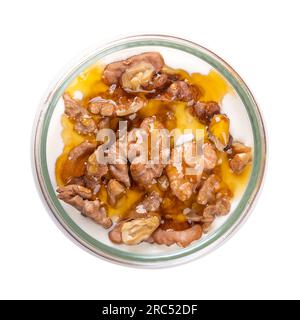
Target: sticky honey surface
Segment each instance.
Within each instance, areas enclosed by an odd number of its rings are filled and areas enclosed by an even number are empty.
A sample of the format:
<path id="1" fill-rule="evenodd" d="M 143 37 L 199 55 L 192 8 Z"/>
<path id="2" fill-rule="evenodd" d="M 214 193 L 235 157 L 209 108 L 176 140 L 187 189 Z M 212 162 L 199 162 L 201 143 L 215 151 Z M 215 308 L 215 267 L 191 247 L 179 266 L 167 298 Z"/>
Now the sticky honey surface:
<path id="1" fill-rule="evenodd" d="M 182 102 L 176 102 L 168 103 L 150 99 L 145 107 L 138 112 L 138 116 L 142 119 L 149 116 L 156 115 L 166 128 L 170 130 L 177 128 L 183 132 L 186 129 L 191 129 L 194 134 L 198 128 L 205 135 L 205 126 L 200 122 L 186 110 L 186 103 Z M 61 118 L 62 130 L 61 134 L 64 146 L 63 151 L 57 160 L 55 172 L 58 185 L 64 185 L 72 174 L 80 177 L 84 172 L 85 163 L 87 159 L 82 159 L 75 165 L 68 160 L 68 154 L 70 150 L 85 140 L 95 141 L 95 137 L 86 136 L 82 136 L 75 132 L 73 122 L 64 115 Z M 194 73 L 190 74 L 182 70 L 175 70 L 168 67 L 168 72 L 173 72 L 179 74 L 201 90 L 201 100 L 206 101 L 212 100 L 221 103 L 224 96 L 232 90 L 228 85 L 225 79 L 219 75 L 216 71 L 212 70 L 207 74 Z M 66 90 L 71 96 L 75 97 L 79 95 L 83 103 L 87 103 L 92 98 L 106 91 L 108 88 L 102 81 L 102 74 L 104 67 L 99 63 L 89 67 L 71 82 L 69 86 Z M 248 181 L 251 173 L 251 164 L 248 164 L 244 171 L 239 175 L 235 174 L 230 170 L 227 158 L 225 154 L 220 154 L 220 164 L 216 169 L 232 193 L 233 197 L 240 195 Z M 106 188 L 102 187 L 97 195 L 100 200 L 106 204 L 109 216 L 124 216 L 129 209 L 143 197 L 145 192 L 134 187 L 126 192 L 126 193 L 117 203 L 115 207 L 110 206 L 107 200 Z M 182 210 L 188 205 L 192 206 L 195 199 L 191 198 L 188 203 L 182 203 L 173 196 L 164 194 L 158 190 L 164 199 L 162 209 L 166 217 L 181 222 L 185 220 Z M 176 116 L 172 118 L 168 117 L 168 112 Z M 159 189 L 155 185 L 151 188 Z"/>

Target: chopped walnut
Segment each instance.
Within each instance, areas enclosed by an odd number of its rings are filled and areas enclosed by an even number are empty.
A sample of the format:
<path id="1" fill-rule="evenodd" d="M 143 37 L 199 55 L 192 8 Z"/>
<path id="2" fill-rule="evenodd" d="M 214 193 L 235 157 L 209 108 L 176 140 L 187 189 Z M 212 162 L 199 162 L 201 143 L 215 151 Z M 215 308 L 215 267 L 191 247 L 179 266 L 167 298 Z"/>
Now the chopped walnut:
<path id="1" fill-rule="evenodd" d="M 204 159 L 203 155 L 198 155 L 196 152 L 196 143 L 194 141 L 185 143 L 181 146 L 175 147 L 172 151 L 170 164 L 167 165 L 166 170 L 172 192 L 179 200 L 184 201 L 188 200 L 192 194 L 198 186 L 200 182 L 204 167 Z"/>
<path id="2" fill-rule="evenodd" d="M 94 195 L 97 195 L 100 190 L 102 182 L 100 178 L 96 176 L 90 176 L 86 174 L 83 176 L 84 186 L 88 188 L 92 191 Z"/>
<path id="3" fill-rule="evenodd" d="M 80 134 L 87 135 L 91 134 L 95 134 L 98 130 L 97 126 L 94 120 L 89 116 L 85 116 L 81 118 L 79 119 L 81 120 L 76 121 L 74 127 L 75 130 Z"/>
<path id="4" fill-rule="evenodd" d="M 66 186 L 57 188 L 58 198 L 69 204 L 73 206 L 78 210 L 85 216 L 90 218 L 105 228 L 110 228 L 112 224 L 111 219 L 107 217 L 106 210 L 101 204 L 99 200 L 87 200 L 92 198 L 92 192 L 88 189 L 80 186 L 74 185 L 70 185 Z"/>
<path id="5" fill-rule="evenodd" d="M 218 159 L 217 154 L 214 147 L 210 144 L 209 143 L 205 143 L 202 147 L 204 163 L 204 170 L 210 170 L 214 169 L 217 164 Z"/>
<path id="6" fill-rule="evenodd" d="M 144 159 L 139 157 L 134 158 L 130 166 L 130 169 L 132 177 L 138 184 L 145 187 L 149 187 L 158 181 L 156 179 L 161 176 L 165 166 L 162 162 L 164 156 L 167 156 L 166 150 L 163 148 L 162 141 L 162 137 L 159 136 L 157 143 L 159 152 L 158 156 L 159 158 L 154 161 L 148 161 L 148 163 L 145 163 Z M 164 129 L 163 125 L 154 117 L 148 117 L 143 120 L 140 126 L 140 129 L 145 131 L 146 135 L 150 133 L 155 129 Z M 138 141 L 134 144 L 129 144 L 128 156 L 132 157 L 131 155 L 135 153 L 133 151 L 138 145 Z M 137 130 L 134 131 L 137 132 Z"/>
<path id="7" fill-rule="evenodd" d="M 203 233 L 206 233 L 210 230 L 213 223 L 215 219 L 215 213 L 216 207 L 215 209 L 214 205 L 211 205 L 207 207 L 208 209 L 204 211 L 200 219 L 201 223 L 202 223 L 202 227 Z"/>
<path id="8" fill-rule="evenodd" d="M 129 169 L 127 164 L 120 164 L 116 163 L 118 164 L 109 165 L 109 169 L 111 173 L 114 178 L 122 183 L 127 187 L 130 187 L 131 183 L 130 182 L 130 178 L 128 173 Z"/>
<path id="9" fill-rule="evenodd" d="M 169 246 L 176 243 L 178 245 L 182 247 L 186 247 L 187 246 L 194 241 L 200 239 L 202 235 L 202 230 L 201 225 L 197 224 L 185 230 L 180 231 L 176 231 L 171 229 L 164 230 L 160 228 L 159 228 L 152 234 L 151 238 L 155 243 L 159 244 L 163 244 Z"/>
<path id="10" fill-rule="evenodd" d="M 159 177 L 157 181 L 158 181 L 158 185 L 161 191 L 167 191 L 169 187 L 170 184 L 169 183 L 168 177 L 165 175 L 161 175 L 163 176 Z"/>
<path id="11" fill-rule="evenodd" d="M 220 107 L 218 103 L 214 101 L 209 101 L 205 102 L 201 101 L 197 101 L 199 102 L 196 102 L 193 108 L 196 115 L 202 123 L 209 124 L 214 115 L 219 114 L 220 112 Z"/>
<path id="12" fill-rule="evenodd" d="M 113 243 L 120 244 L 122 243 L 122 230 L 121 232 L 124 222 L 121 222 L 115 226 L 108 234 L 109 238 Z"/>
<path id="13" fill-rule="evenodd" d="M 121 82 L 121 84 L 125 90 L 137 91 L 141 90 L 142 86 L 147 85 L 152 78 L 154 74 L 160 71 L 164 65 L 164 61 L 162 57 L 159 53 L 155 52 L 147 52 L 137 55 L 133 56 L 125 60 L 121 61 L 114 62 L 106 66 L 103 75 L 103 79 L 105 83 L 109 85 L 113 84 L 117 84 Z"/>
<path id="14" fill-rule="evenodd" d="M 229 161 L 229 165 L 231 169 L 234 173 L 239 174 L 243 171 L 247 164 L 251 161 L 252 157 L 251 152 L 251 148 L 246 146 L 243 144 L 237 142 L 232 144 L 231 151 L 231 157 L 232 157 Z"/>
<path id="15" fill-rule="evenodd" d="M 251 152 L 251 147 L 249 147 L 245 145 L 242 143 L 238 142 L 234 142 L 231 147 L 233 154 L 243 153 L 247 153 Z"/>
<path id="16" fill-rule="evenodd" d="M 170 182 L 170 187 L 173 193 L 179 200 L 184 201 L 188 200 L 191 196 L 193 192 L 193 183 L 188 180 L 185 176 L 182 170 L 172 165 L 168 165 L 166 168 L 166 172 L 169 180 Z"/>
<path id="17" fill-rule="evenodd" d="M 156 212 L 159 208 L 161 204 L 162 200 L 162 199 L 157 192 L 154 191 L 145 197 L 141 204 L 144 209 L 147 212 Z"/>
<path id="18" fill-rule="evenodd" d="M 162 199 L 157 192 L 153 191 L 152 191 L 144 197 L 144 199 L 136 205 L 127 214 L 125 218 L 128 220 L 136 219 L 137 218 L 146 217 L 150 215 L 156 215 L 156 213 L 159 209 L 161 205 L 162 201 Z"/>
<path id="19" fill-rule="evenodd" d="M 73 160 L 75 161 L 92 153 L 96 149 L 97 145 L 97 144 L 92 142 L 86 141 L 83 142 L 75 147 L 70 151 L 68 156 L 68 160 L 73 161 Z"/>
<path id="20" fill-rule="evenodd" d="M 202 218 L 201 214 L 198 214 L 200 213 L 192 209 L 189 210 L 189 211 L 185 213 L 184 211 L 183 214 L 185 214 L 186 218 L 189 222 L 199 222 L 203 219 Z"/>
<path id="21" fill-rule="evenodd" d="M 99 192 L 103 177 L 107 175 L 108 171 L 108 167 L 107 165 L 98 163 L 96 155 L 96 150 L 88 159 L 86 165 L 86 173 L 84 177 L 84 179 L 86 186 L 92 190 L 95 195 Z"/>
<path id="22" fill-rule="evenodd" d="M 64 112 L 69 118 L 73 120 L 77 120 L 81 118 L 83 116 L 88 114 L 87 110 L 81 106 L 79 102 L 71 97 L 68 93 L 64 93 L 63 98 L 65 107 L 65 111 Z"/>
<path id="23" fill-rule="evenodd" d="M 84 179 L 84 176 L 79 176 L 81 177 L 72 177 L 67 181 L 66 185 L 77 185 L 79 186 L 86 187 Z"/>
<path id="24" fill-rule="evenodd" d="M 229 163 L 230 167 L 234 173 L 240 174 L 248 163 L 250 162 L 251 158 L 251 153 L 239 153 L 241 154 L 236 154 L 230 161 Z"/>
<path id="25" fill-rule="evenodd" d="M 66 186 L 57 188 L 57 192 L 59 193 L 58 197 L 63 200 L 71 198 L 76 195 L 78 195 L 84 199 L 90 199 L 92 198 L 92 194 L 91 190 L 86 188 L 82 186 L 76 185 L 68 185 Z"/>
<path id="26" fill-rule="evenodd" d="M 134 219 L 126 222 L 122 222 L 113 229 L 109 234 L 110 240 L 116 243 L 123 243 L 129 245 L 133 245 L 138 244 L 143 241 L 147 240 L 151 235 L 158 227 L 160 223 L 160 220 L 157 215 L 152 215 L 152 216 Z"/>
<path id="27" fill-rule="evenodd" d="M 204 205 L 208 203 L 211 203 L 215 201 L 216 193 L 220 188 L 220 178 L 214 174 L 211 174 L 204 182 L 200 190 L 199 191 L 197 198 L 197 202 L 202 205 Z"/>
<path id="28" fill-rule="evenodd" d="M 161 164 L 141 163 L 139 158 L 135 158 L 132 162 L 130 166 L 130 169 L 132 177 L 138 184 L 145 187 L 149 187 L 157 182 L 156 178 L 160 177 L 162 174 L 165 165 Z"/>
<path id="29" fill-rule="evenodd" d="M 160 223 L 160 219 L 156 216 L 149 216 L 151 217 L 135 219 L 131 221 L 127 222 L 124 223 L 121 229 L 122 239 L 123 243 L 130 245 L 138 244 L 139 243 L 145 240 L 147 240 L 158 227 Z"/>
<path id="30" fill-rule="evenodd" d="M 152 129 L 164 129 L 164 127 L 160 121 L 159 122 L 155 116 L 150 117 L 144 118 L 140 126 L 140 128 L 144 130 L 148 133 L 150 133 L 154 130 Z"/>
<path id="31" fill-rule="evenodd" d="M 127 158 L 122 154 L 121 149 L 119 150 L 120 146 L 122 145 L 119 140 L 115 143 L 107 150 L 103 150 L 101 144 L 99 147 L 95 152 L 96 158 L 98 162 L 98 163 L 102 163 L 102 166 L 107 166 L 111 175 L 114 178 L 125 185 L 126 187 L 130 187 L 131 184 L 129 175 L 128 170 Z M 107 158 L 102 158 L 103 151 L 104 151 L 105 154 L 106 152 L 107 151 Z"/>
<path id="32" fill-rule="evenodd" d="M 229 198 L 225 196 L 219 195 L 217 195 L 217 200 L 215 204 L 209 205 L 204 209 L 201 220 L 202 224 L 203 232 L 206 233 L 210 230 L 212 224 L 215 218 L 215 216 L 223 216 L 229 213 L 230 212 L 231 204 Z"/>
<path id="33" fill-rule="evenodd" d="M 121 105 L 117 105 L 115 113 L 116 113 L 116 115 L 121 117 L 136 113 L 137 112 L 145 105 L 145 101 L 141 98 L 140 97 L 136 97 L 131 100 L 129 100 L 127 104 Z"/>
<path id="34" fill-rule="evenodd" d="M 119 198 L 123 195 L 126 189 L 125 188 L 121 183 L 114 179 L 112 179 L 108 182 L 107 187 L 107 191 L 108 197 L 110 204 L 114 206 Z"/>
<path id="35" fill-rule="evenodd" d="M 98 163 L 96 155 L 96 150 L 88 159 L 86 166 L 86 176 L 85 180 L 86 182 L 92 190 L 96 193 L 99 191 L 102 178 L 108 173 L 108 167 L 106 164 L 102 164 Z"/>
<path id="36" fill-rule="evenodd" d="M 197 88 L 187 83 L 188 82 L 178 80 L 178 81 L 173 82 L 166 91 L 166 92 L 156 98 L 163 100 L 168 100 L 172 101 L 177 100 L 192 103 L 196 100 L 198 95 L 198 91 Z"/>
<path id="37" fill-rule="evenodd" d="M 94 97 L 90 102 L 88 108 L 90 112 L 96 115 L 99 115 L 103 117 L 113 117 L 117 116 L 121 117 L 136 113 L 138 111 L 145 105 L 145 100 L 139 97 L 135 97 L 127 100 L 126 103 L 116 103 L 115 101 L 111 100 L 104 99 L 100 97 Z"/>
<path id="38" fill-rule="evenodd" d="M 152 79 L 155 72 L 155 70 L 152 64 L 143 61 L 130 67 L 125 70 L 121 77 L 121 84 L 123 88 L 127 91 L 134 92 L 139 92 L 143 91 L 143 87 L 147 86 L 150 82 Z"/>
<path id="39" fill-rule="evenodd" d="M 104 117 L 109 117 L 114 115 L 115 113 L 116 106 L 116 102 L 112 100 L 104 99 L 102 97 L 98 97 L 98 96 L 89 101 L 88 109 L 92 114 L 96 115 L 100 115 Z"/>
<path id="40" fill-rule="evenodd" d="M 70 118 L 75 121 L 74 129 L 80 134 L 88 135 L 89 134 L 95 134 L 98 130 L 97 126 L 95 122 L 88 113 L 86 109 L 82 107 L 78 101 L 72 98 L 69 94 L 65 93 L 63 96 L 65 107 L 65 114 Z"/>
<path id="41" fill-rule="evenodd" d="M 110 128 L 111 124 L 110 118 L 108 117 L 104 117 L 100 119 L 98 125 L 99 130 L 106 128 Z"/>
<path id="42" fill-rule="evenodd" d="M 112 222 L 110 218 L 107 215 L 106 209 L 102 206 L 101 207 L 101 203 L 99 200 L 89 201 L 86 200 L 82 209 L 82 214 L 90 218 L 96 222 L 97 223 L 101 225 L 105 228 L 109 228 L 112 226 Z"/>
<path id="43" fill-rule="evenodd" d="M 152 85 L 154 89 L 163 89 L 167 84 L 169 80 L 169 78 L 167 74 L 161 73 L 159 74 L 158 74 L 153 78 Z"/>
<path id="44" fill-rule="evenodd" d="M 125 64 L 131 66 L 135 64 L 137 64 L 141 62 L 146 62 L 151 64 L 154 68 L 157 73 L 162 69 L 165 63 L 164 64 L 164 60 L 160 53 L 156 52 L 146 52 L 141 54 L 133 56 L 125 60 Z"/>

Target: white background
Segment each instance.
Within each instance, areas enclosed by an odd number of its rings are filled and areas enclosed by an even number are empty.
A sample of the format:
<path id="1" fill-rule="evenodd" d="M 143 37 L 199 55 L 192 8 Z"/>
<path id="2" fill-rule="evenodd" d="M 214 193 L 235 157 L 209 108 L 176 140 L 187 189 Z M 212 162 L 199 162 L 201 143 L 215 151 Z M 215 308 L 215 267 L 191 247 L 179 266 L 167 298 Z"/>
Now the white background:
<path id="1" fill-rule="evenodd" d="M 9 1 L 0 2 L 0 76 L 1 110 L 0 131 L 1 135 L 0 178 L 0 298 L 33 298 L 156 299 L 267 298 L 300 298 L 300 264 L 299 153 L 300 107 L 299 103 L 300 77 L 300 49 L 299 42 L 300 22 L 298 1 L 155 1 L 53 1 Z M 73 58 L 89 47 L 123 36 L 141 33 L 162 33 L 185 37 L 206 46 L 229 62 L 241 75 L 254 93 L 263 113 L 268 133 L 268 169 L 263 191 L 253 213 L 239 232 L 221 248 L 205 257 L 188 264 L 170 269 L 156 270 L 133 269 L 105 262 L 87 253 L 73 243 L 59 230 L 43 207 L 33 182 L 30 155 L 30 141 L 33 121 L 38 104 L 49 84 L 61 69 Z"/>

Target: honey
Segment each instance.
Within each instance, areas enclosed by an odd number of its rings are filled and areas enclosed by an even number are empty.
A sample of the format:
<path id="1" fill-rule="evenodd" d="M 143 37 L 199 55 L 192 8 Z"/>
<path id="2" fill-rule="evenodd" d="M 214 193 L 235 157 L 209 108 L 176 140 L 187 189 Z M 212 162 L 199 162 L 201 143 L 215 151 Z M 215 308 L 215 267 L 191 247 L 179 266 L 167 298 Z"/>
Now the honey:
<path id="1" fill-rule="evenodd" d="M 154 115 L 160 120 L 167 129 L 171 130 L 176 128 L 182 131 L 189 128 L 195 134 L 197 129 L 201 130 L 206 138 L 206 127 L 194 116 L 189 111 L 185 102 L 168 102 L 151 99 L 138 113 L 137 123 L 146 117 Z M 88 156 L 81 158 L 75 163 L 68 159 L 68 155 L 71 149 L 78 145 L 83 141 L 88 140 L 96 142 L 95 136 L 88 136 L 79 135 L 74 129 L 74 122 L 62 114 L 61 122 L 62 126 L 62 138 L 64 146 L 63 151 L 56 162 L 56 167 L 55 171 L 57 184 L 60 186 L 65 185 L 71 177 L 79 177 L 84 174 L 85 166 Z M 206 75 L 195 73 L 189 74 L 183 70 L 178 70 L 165 67 L 169 73 L 173 73 L 197 87 L 201 93 L 201 100 L 221 102 L 225 94 L 229 93 L 233 90 L 228 84 L 216 71 L 212 70 Z M 75 97 L 81 95 L 83 105 L 86 105 L 90 99 L 108 90 L 108 87 L 103 83 L 102 79 L 103 65 L 99 63 L 89 67 L 73 80 L 66 90 L 71 96 Z M 173 220 L 175 224 L 182 223 L 186 220 L 182 210 L 197 204 L 194 195 L 185 203 L 179 201 L 176 197 L 171 195 L 169 191 L 165 193 L 160 190 L 157 185 L 153 185 L 150 189 L 158 192 L 163 199 L 160 214 L 168 220 Z M 251 164 L 248 164 L 244 171 L 238 175 L 233 173 L 229 166 L 227 157 L 224 153 L 220 153 L 219 157 L 221 160 L 219 166 L 215 169 L 216 173 L 220 175 L 223 181 L 228 186 L 234 198 L 243 192 L 251 173 Z M 108 202 L 106 188 L 102 186 L 97 196 L 107 206 L 109 217 L 116 216 L 124 217 L 134 204 L 138 203 L 146 192 L 134 184 L 117 203 L 114 207 L 110 206 Z M 116 117 L 113 121 L 118 122 Z"/>

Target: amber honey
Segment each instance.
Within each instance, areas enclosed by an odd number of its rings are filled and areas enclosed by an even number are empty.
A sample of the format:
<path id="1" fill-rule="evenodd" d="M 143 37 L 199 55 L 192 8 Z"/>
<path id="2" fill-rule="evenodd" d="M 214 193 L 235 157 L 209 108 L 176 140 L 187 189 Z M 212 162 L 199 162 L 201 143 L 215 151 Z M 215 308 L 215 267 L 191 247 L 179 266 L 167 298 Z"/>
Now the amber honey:
<path id="1" fill-rule="evenodd" d="M 205 136 L 206 128 L 202 123 L 187 110 L 186 102 L 167 102 L 151 99 L 147 103 L 138 113 L 135 122 L 139 123 L 143 118 L 154 115 L 159 119 L 168 130 L 179 129 L 183 132 L 186 129 L 190 129 L 194 132 L 198 129 L 202 130 Z M 58 186 L 66 184 L 71 177 L 78 177 L 84 174 L 86 160 L 88 156 L 82 158 L 75 162 L 68 159 L 68 155 L 71 149 L 78 145 L 85 140 L 96 141 L 96 136 L 84 136 L 80 135 L 75 131 L 73 122 L 63 114 L 61 119 L 62 129 L 62 138 L 64 145 L 63 151 L 56 162 L 56 178 Z M 167 67 L 169 73 L 172 72 L 197 87 L 201 93 L 201 100 L 221 102 L 226 93 L 233 91 L 226 81 L 216 71 L 212 70 L 206 75 L 195 73 L 189 74 L 183 70 L 175 70 Z M 108 87 L 103 83 L 102 78 L 103 66 L 98 63 L 87 69 L 74 79 L 66 90 L 71 96 L 76 96 L 78 92 L 82 94 L 82 100 L 83 106 L 87 104 L 89 100 L 98 95 L 107 91 Z M 240 175 L 235 174 L 230 170 L 226 154 L 219 154 L 220 162 L 215 171 L 219 175 L 230 190 L 233 197 L 240 195 L 248 181 L 251 171 L 251 164 L 248 164 L 244 171 Z M 102 186 L 97 196 L 107 206 L 109 215 L 124 217 L 133 205 L 143 198 L 145 191 L 134 184 L 117 203 L 114 207 L 110 206 L 107 199 L 106 188 Z M 186 203 L 181 202 L 174 196 L 172 196 L 169 189 L 166 194 L 159 189 L 157 185 L 153 185 L 150 189 L 159 192 L 163 199 L 160 213 L 167 219 L 171 219 L 184 224 L 185 217 L 183 213 L 184 208 L 191 207 L 197 204 L 194 196 L 189 199 Z"/>

